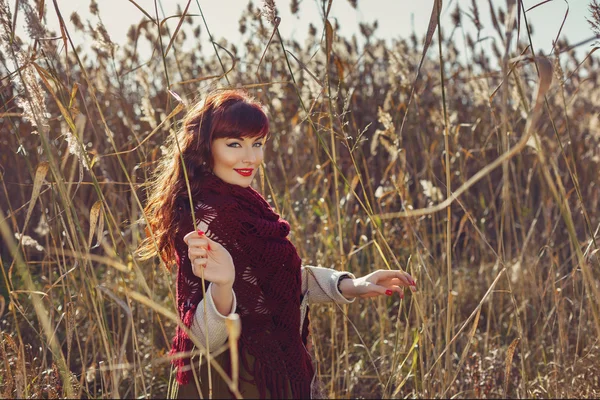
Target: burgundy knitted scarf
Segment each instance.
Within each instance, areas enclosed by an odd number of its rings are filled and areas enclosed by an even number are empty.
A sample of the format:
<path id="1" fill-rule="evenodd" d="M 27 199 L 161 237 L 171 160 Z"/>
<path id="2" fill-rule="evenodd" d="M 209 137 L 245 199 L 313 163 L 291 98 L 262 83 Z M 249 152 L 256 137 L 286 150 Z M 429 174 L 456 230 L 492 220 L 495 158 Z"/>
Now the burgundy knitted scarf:
<path id="1" fill-rule="evenodd" d="M 287 237 L 290 230 L 289 223 L 276 214 L 264 198 L 251 187 L 245 188 L 225 182 L 210 173 L 203 176 L 200 190 L 194 194 L 195 216 L 197 223 L 205 229 L 207 236 L 221 244 L 229 251 L 235 264 L 236 276 L 233 287 L 237 301 L 237 312 L 240 316 L 242 331 L 239 343 L 241 365 L 254 376 L 254 383 L 264 399 L 268 387 L 273 398 L 309 398 L 313 369 L 311 359 L 305 347 L 308 333 L 308 312 L 301 329 L 300 323 L 301 283 L 301 261 L 294 246 Z M 179 206 L 179 231 L 175 237 L 176 259 L 178 267 L 177 282 L 177 300 L 180 317 L 186 326 L 191 326 L 198 303 L 203 299 L 201 280 L 193 274 L 183 237 L 194 229 L 187 199 Z M 171 353 L 192 351 L 194 345 L 182 329 L 177 328 Z M 191 375 L 189 357 L 173 361 L 178 366 L 177 381 L 181 384 L 189 383 Z M 246 352 L 255 358 L 252 366 L 245 357 Z M 288 383 L 292 393 L 287 393 Z"/>

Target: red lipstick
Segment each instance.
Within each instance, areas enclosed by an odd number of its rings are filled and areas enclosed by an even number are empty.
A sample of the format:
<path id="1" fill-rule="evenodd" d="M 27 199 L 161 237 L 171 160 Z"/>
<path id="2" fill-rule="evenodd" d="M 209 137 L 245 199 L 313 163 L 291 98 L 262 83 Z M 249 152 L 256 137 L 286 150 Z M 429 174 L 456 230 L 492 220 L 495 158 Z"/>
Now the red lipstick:
<path id="1" fill-rule="evenodd" d="M 253 169 L 233 169 L 241 175 L 247 177 L 251 176 L 253 172 Z"/>

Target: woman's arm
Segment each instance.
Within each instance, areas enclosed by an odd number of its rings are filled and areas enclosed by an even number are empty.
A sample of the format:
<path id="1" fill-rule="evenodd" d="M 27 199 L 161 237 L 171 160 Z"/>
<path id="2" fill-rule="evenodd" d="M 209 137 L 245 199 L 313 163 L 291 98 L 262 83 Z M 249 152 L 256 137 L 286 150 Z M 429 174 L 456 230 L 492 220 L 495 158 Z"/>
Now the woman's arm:
<path id="1" fill-rule="evenodd" d="M 390 296 L 395 292 L 404 298 L 404 287 L 409 287 L 412 292 L 417 292 L 415 280 L 407 273 L 399 270 L 378 270 L 358 279 L 352 273 L 337 271 L 332 269 L 310 266 L 304 266 L 302 272 L 302 294 L 308 294 L 308 304 L 331 302 L 335 302 L 339 304 L 347 304 L 353 302 L 356 297 L 366 298 L 379 296 L 384 294 Z M 351 279 L 339 280 L 344 275 L 349 275 Z"/>
<path id="2" fill-rule="evenodd" d="M 205 301 L 201 301 L 197 308 L 192 325 L 192 331 L 204 343 L 208 333 L 209 339 L 209 346 L 213 349 L 222 345 L 228 338 L 225 322 L 227 315 L 235 311 L 236 307 L 235 295 L 232 289 L 235 277 L 235 269 L 231 255 L 222 245 L 205 235 L 202 230 L 188 232 L 183 239 L 188 246 L 188 256 L 191 261 L 193 274 L 210 282 L 207 291 Z"/>

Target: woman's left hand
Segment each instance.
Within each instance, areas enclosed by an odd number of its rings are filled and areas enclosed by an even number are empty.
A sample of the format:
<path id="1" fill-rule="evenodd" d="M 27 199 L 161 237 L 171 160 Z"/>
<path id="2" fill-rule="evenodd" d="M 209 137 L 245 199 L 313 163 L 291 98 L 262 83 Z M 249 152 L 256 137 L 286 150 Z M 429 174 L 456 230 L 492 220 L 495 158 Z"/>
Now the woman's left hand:
<path id="1" fill-rule="evenodd" d="M 386 295 L 390 296 L 395 292 L 399 293 L 401 298 L 403 298 L 404 287 L 409 287 L 413 292 L 417 292 L 416 283 L 410 274 L 399 270 L 377 270 L 363 277 L 355 279 L 345 279 L 340 284 L 340 289 L 343 295 L 348 298 L 357 297 L 365 298 L 374 297 L 381 295 Z"/>

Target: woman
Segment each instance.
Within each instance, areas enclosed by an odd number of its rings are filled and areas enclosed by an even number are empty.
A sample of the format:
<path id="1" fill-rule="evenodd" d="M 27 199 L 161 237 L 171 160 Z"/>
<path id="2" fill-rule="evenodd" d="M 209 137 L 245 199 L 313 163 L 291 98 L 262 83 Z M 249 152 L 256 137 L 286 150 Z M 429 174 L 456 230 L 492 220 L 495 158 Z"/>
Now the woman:
<path id="1" fill-rule="evenodd" d="M 182 321 L 203 345 L 208 334 L 210 352 L 220 347 L 228 340 L 225 320 L 227 315 L 235 312 L 240 316 L 242 330 L 239 342 L 239 391 L 243 397 L 278 398 L 309 398 L 315 374 L 311 358 L 305 347 L 308 333 L 308 304 L 327 302 L 350 303 L 356 298 L 403 293 L 403 285 L 416 290 L 415 282 L 409 274 L 401 271 L 378 270 L 360 279 L 349 273 L 311 266 L 303 266 L 294 246 L 287 237 L 291 228 L 250 185 L 263 159 L 263 148 L 269 132 L 269 121 L 261 105 L 246 93 L 238 90 L 215 91 L 191 110 L 184 120 L 176 141 L 169 138 L 168 150 L 158 169 L 145 211 L 149 217 L 149 227 L 155 235 L 160 253 L 167 264 L 174 258 L 178 266 L 177 283 L 177 305 Z M 174 360 L 178 368 L 179 398 L 196 398 L 208 395 L 206 363 L 198 370 L 192 370 L 189 357 Z M 171 354 L 191 351 L 194 345 L 184 331 L 178 327 Z M 233 396 L 221 378 L 213 371 L 212 397 L 219 398 Z M 156 253 L 152 238 L 148 237 L 142 244 L 140 253 L 147 258 Z M 192 214 L 181 156 L 184 160 L 194 209 Z M 226 370 L 230 369 L 228 352 L 216 359 Z M 206 286 L 202 288 L 202 275 Z"/>

